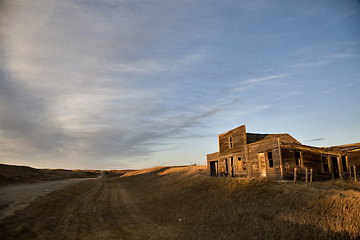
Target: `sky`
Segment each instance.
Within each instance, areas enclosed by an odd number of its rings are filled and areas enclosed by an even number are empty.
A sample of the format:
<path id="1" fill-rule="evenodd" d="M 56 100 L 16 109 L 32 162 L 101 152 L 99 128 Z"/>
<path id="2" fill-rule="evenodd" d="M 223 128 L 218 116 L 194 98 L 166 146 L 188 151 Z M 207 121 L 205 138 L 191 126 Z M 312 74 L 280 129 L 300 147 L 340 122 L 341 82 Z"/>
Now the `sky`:
<path id="1" fill-rule="evenodd" d="M 143 0 L 1 0 L 0 5 L 0 163 L 24 165 L 40 168 L 93 169 L 133 169 L 171 165 L 206 164 L 206 154 L 218 151 L 218 134 L 244 124 L 249 133 L 288 133 L 304 144 L 314 146 L 329 146 L 360 142 L 360 1 L 350 0 L 223 0 Z"/>

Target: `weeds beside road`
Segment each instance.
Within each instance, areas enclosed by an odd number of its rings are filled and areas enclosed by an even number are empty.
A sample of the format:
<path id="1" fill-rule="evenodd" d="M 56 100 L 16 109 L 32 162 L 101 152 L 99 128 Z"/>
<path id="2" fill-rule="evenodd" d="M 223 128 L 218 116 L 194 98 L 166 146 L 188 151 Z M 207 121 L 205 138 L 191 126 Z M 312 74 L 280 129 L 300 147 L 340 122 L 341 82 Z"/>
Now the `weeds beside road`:
<path id="1" fill-rule="evenodd" d="M 83 178 L 81 179 L 69 179 L 40 182 L 28 184 L 14 184 L 0 187 L 0 221 L 6 217 L 11 216 L 14 212 L 22 209 L 31 204 L 32 201 L 38 197 L 43 196 L 50 192 L 68 185 L 77 183 L 77 182 L 86 180 L 88 179 Z"/>
<path id="2" fill-rule="evenodd" d="M 214 178 L 206 176 L 202 167 L 192 166 L 193 167 L 159 168 L 131 172 L 119 178 L 87 181 L 58 190 L 36 200 L 30 206 L 4 221 L 0 228 L 0 239 L 243 239 L 360 239 L 360 188 L 359 184 L 337 182 L 315 183 L 307 187 L 301 183 L 283 183 L 227 178 Z"/>

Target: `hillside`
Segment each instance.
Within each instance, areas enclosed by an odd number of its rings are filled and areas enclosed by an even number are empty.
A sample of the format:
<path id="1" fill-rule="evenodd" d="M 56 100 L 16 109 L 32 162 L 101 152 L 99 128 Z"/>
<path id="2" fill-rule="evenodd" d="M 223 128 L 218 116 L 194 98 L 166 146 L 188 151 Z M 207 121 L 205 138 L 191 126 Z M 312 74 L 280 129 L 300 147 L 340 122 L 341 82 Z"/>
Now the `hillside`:
<path id="1" fill-rule="evenodd" d="M 36 200 L 31 206 L 9 218 L 5 219 L 0 228 L 0 239 L 360 239 L 360 185 L 356 183 L 349 183 L 337 181 L 314 183 L 308 186 L 303 183 L 260 181 L 252 181 L 247 179 L 217 178 L 207 176 L 204 165 L 186 167 L 160 167 L 129 172 L 117 178 L 86 181 L 51 193 Z"/>
<path id="2" fill-rule="evenodd" d="M 101 171 L 97 170 L 75 170 L 53 169 L 37 169 L 25 166 L 8 165 L 4 164 L 0 164 L 0 185 L 5 185 L 15 183 L 28 183 L 33 182 L 53 180 L 75 178 L 93 178 L 99 176 Z"/>

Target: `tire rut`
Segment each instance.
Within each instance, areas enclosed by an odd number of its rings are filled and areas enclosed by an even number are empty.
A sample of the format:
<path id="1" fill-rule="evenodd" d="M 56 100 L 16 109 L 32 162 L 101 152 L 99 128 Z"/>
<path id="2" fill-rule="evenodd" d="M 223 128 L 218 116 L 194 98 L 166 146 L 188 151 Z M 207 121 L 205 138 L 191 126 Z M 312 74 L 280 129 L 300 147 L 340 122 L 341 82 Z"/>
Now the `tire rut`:
<path id="1" fill-rule="evenodd" d="M 121 182 L 118 181 L 111 184 L 111 188 L 112 208 L 114 212 L 118 212 L 120 210 L 125 206 L 127 213 L 128 211 L 129 218 L 127 222 L 129 229 L 133 231 L 135 230 L 140 239 L 142 239 L 142 233 L 147 233 L 146 235 L 147 239 L 153 239 L 152 236 L 156 239 L 168 239 L 169 236 L 172 236 L 172 234 L 169 230 L 164 227 L 162 227 L 157 224 L 149 218 L 144 215 L 134 200 Z M 158 237 L 161 236 L 161 238 Z"/>

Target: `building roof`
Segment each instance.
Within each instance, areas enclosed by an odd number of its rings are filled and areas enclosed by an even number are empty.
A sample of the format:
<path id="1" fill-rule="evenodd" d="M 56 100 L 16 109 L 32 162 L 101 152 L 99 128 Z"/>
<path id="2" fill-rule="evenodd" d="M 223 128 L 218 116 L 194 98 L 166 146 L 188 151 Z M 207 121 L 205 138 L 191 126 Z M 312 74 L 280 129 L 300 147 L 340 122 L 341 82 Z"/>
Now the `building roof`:
<path id="1" fill-rule="evenodd" d="M 335 146 L 333 146 L 326 148 L 330 150 L 342 151 L 340 152 L 351 151 L 360 151 L 360 143 L 352 143 L 354 144 L 350 144 Z"/>
<path id="2" fill-rule="evenodd" d="M 289 138 L 293 139 L 292 143 L 299 143 L 297 140 L 290 135 L 286 133 L 280 134 L 268 134 L 250 133 L 246 133 L 247 140 L 247 144 L 254 143 L 263 140 L 275 139 L 280 138 Z"/>

